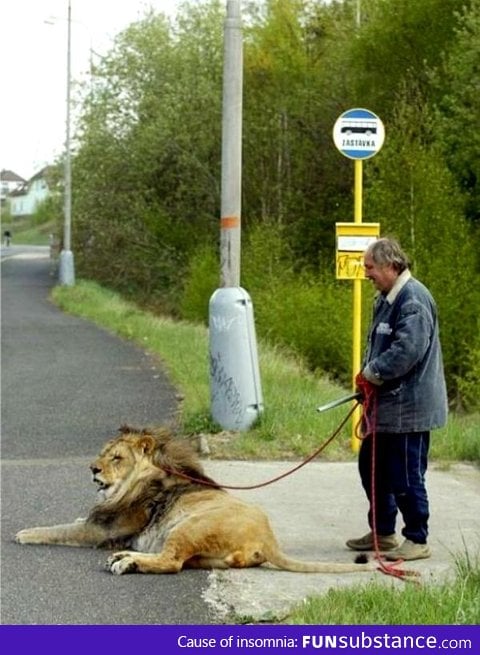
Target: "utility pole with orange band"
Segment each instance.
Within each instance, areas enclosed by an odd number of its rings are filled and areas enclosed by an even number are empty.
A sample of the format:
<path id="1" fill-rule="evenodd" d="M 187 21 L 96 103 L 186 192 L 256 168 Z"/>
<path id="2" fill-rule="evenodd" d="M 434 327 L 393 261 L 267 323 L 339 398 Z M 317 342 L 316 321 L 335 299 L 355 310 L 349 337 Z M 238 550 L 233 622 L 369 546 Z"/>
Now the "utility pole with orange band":
<path id="1" fill-rule="evenodd" d="M 248 430 L 261 414 L 263 408 L 252 301 L 247 291 L 240 286 L 241 220 L 241 175 L 243 48 L 240 0 L 228 0 L 224 31 L 224 58 L 223 81 L 221 202 L 220 235 L 220 286 L 209 300 L 209 340 L 211 407 L 212 417 L 222 428 L 232 430 Z"/>

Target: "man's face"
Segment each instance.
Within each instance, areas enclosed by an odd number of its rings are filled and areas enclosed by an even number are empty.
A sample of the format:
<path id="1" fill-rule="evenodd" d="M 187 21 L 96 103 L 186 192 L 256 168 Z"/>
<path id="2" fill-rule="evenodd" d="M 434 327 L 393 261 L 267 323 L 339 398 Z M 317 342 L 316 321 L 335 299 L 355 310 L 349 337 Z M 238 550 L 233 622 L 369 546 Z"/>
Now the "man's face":
<path id="1" fill-rule="evenodd" d="M 392 288 L 395 282 L 398 277 L 398 273 L 392 265 L 380 265 L 375 263 L 370 255 L 366 255 L 364 259 L 365 277 L 372 281 L 376 289 L 382 293 L 387 294 Z"/>

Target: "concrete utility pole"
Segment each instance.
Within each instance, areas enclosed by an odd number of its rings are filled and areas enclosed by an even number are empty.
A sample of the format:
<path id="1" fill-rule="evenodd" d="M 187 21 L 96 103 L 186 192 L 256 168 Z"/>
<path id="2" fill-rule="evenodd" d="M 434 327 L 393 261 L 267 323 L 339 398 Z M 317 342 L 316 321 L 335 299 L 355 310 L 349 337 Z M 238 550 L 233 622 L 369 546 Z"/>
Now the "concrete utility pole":
<path id="1" fill-rule="evenodd" d="M 71 178 L 71 137 L 70 133 L 71 125 L 71 24 L 71 0 L 68 0 L 67 31 L 67 81 L 66 86 L 67 90 L 66 95 L 66 132 L 65 151 L 64 174 L 64 226 L 63 247 L 60 255 L 59 278 L 60 284 L 66 286 L 72 286 L 75 284 L 74 261 L 73 253 L 71 249 L 71 213 L 72 201 Z"/>
<path id="2" fill-rule="evenodd" d="M 222 167 L 221 190 L 221 287 L 237 287 L 240 283 L 241 208 L 242 137 L 243 66 L 242 26 L 239 0 L 227 0 L 227 14 L 224 26 L 223 112 L 222 117 Z"/>
<path id="3" fill-rule="evenodd" d="M 214 292 L 209 303 L 210 368 L 211 384 L 211 413 L 215 421 L 225 429 L 236 430 L 247 430 L 255 421 L 263 410 L 263 403 L 259 370 L 252 302 L 248 293 L 240 287 L 241 195 L 241 179 L 243 54 L 240 0 L 227 0 L 227 13 L 224 25 L 223 112 L 222 129 L 221 216 L 220 220 L 221 238 L 220 249 L 221 271 L 221 287 Z"/>

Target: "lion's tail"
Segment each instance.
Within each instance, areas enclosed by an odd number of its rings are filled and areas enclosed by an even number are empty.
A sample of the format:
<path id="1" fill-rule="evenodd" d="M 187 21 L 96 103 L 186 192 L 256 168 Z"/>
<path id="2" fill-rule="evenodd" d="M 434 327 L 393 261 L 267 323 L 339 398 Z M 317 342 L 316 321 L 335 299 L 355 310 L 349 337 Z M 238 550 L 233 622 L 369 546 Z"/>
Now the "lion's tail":
<path id="1" fill-rule="evenodd" d="M 292 558 L 280 551 L 276 551 L 266 554 L 266 561 L 279 569 L 293 572 L 314 573 L 336 573 L 369 572 L 373 571 L 377 568 L 374 562 L 358 563 L 321 562 L 315 561 L 316 562 L 303 561 Z"/>

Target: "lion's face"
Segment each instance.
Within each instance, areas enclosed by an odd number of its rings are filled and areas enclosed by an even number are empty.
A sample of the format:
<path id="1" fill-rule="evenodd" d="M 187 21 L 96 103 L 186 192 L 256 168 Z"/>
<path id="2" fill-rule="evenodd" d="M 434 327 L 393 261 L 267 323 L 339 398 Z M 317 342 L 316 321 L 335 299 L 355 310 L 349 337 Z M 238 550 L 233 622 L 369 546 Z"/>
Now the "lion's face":
<path id="1" fill-rule="evenodd" d="M 98 485 L 98 490 L 104 499 L 110 498 L 126 481 L 130 487 L 134 481 L 154 468 L 150 455 L 153 449 L 152 437 L 129 434 L 120 437 L 107 443 L 96 460 L 90 466 L 94 482 Z"/>

